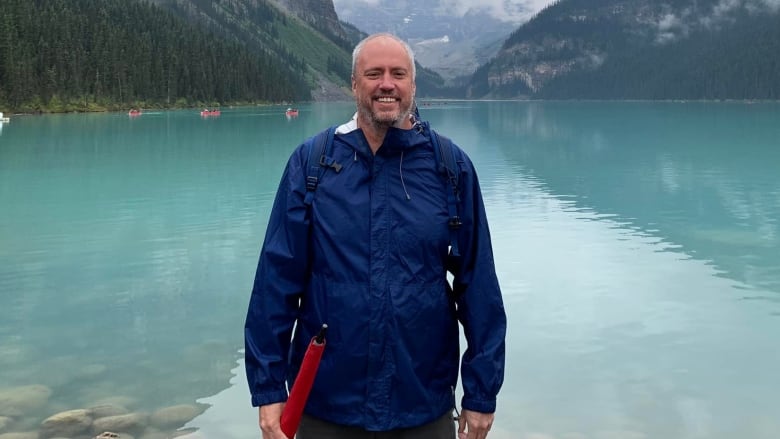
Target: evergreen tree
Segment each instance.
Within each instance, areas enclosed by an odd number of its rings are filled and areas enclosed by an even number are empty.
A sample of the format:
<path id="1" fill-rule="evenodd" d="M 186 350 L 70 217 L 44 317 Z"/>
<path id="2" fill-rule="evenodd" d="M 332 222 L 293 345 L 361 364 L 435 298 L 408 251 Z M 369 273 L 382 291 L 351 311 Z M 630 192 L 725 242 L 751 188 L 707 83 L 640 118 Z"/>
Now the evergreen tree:
<path id="1" fill-rule="evenodd" d="M 57 111 L 80 110 L 92 104 L 108 108 L 124 108 L 137 104 L 166 106 L 184 100 L 191 103 L 304 100 L 310 98 L 309 87 L 302 73 L 305 63 L 289 54 L 289 62 L 271 62 L 274 55 L 266 51 L 255 51 L 233 40 L 223 38 L 187 23 L 158 7 L 145 2 L 126 0 L 3 0 L 0 4 L 0 111 Z M 264 17 L 275 18 L 265 8 Z M 205 0 L 202 6 L 211 8 L 211 2 Z"/>

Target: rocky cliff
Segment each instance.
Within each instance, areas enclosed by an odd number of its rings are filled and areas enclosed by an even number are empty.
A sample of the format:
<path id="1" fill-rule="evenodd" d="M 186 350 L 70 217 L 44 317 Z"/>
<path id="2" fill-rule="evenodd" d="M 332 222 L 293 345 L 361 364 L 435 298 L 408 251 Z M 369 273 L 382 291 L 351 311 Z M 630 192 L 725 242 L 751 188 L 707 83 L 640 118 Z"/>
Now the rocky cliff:
<path id="1" fill-rule="evenodd" d="M 538 13 L 535 17 L 512 33 L 494 59 L 479 69 L 470 86 L 471 97 L 552 97 L 561 98 L 718 99 L 770 98 L 776 94 L 771 78 L 780 74 L 776 55 L 780 49 L 780 3 L 762 0 L 561 0 Z M 751 83 L 745 85 L 745 77 L 754 78 Z"/>
<path id="2" fill-rule="evenodd" d="M 345 41 L 347 36 L 341 24 L 332 0 L 276 0 L 277 4 L 309 24 L 316 29 L 329 35 Z"/>
<path id="3" fill-rule="evenodd" d="M 520 81 L 533 92 L 538 92 L 553 78 L 575 71 L 597 69 L 614 50 L 632 42 L 637 43 L 652 37 L 653 29 L 674 9 L 668 4 L 643 0 L 622 0 L 597 4 L 573 1 L 558 3 L 544 10 L 528 23 L 513 33 L 506 41 L 488 75 L 488 81 L 491 89 Z"/>

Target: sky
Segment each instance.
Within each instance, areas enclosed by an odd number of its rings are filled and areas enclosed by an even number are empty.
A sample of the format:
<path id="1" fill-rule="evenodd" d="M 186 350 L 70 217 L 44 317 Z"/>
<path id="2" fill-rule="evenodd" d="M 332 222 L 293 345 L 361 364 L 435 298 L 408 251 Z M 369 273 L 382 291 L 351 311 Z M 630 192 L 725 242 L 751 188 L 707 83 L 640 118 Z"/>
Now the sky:
<path id="1" fill-rule="evenodd" d="M 465 15 L 468 11 L 483 11 L 500 20 L 509 22 L 518 23 L 526 21 L 539 11 L 549 4 L 553 3 L 553 0 L 438 0 L 439 8 L 444 11 L 447 11 L 448 15 L 461 16 Z M 336 10 L 348 9 L 352 4 L 361 3 L 372 5 L 377 5 L 384 0 L 333 0 Z"/>

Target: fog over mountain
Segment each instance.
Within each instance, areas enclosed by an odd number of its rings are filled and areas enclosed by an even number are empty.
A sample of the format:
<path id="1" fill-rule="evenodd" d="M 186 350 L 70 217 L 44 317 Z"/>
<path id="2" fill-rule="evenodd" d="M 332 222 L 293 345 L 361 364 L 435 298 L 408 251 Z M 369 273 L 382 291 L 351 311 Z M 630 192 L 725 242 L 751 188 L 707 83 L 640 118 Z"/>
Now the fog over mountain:
<path id="1" fill-rule="evenodd" d="M 393 32 L 411 43 L 419 63 L 438 72 L 447 78 L 470 74 L 480 65 L 488 61 L 499 49 L 506 37 L 520 25 L 553 0 L 341 0 L 334 0 L 334 5 L 341 20 L 351 23 L 364 32 Z"/>
<path id="2" fill-rule="evenodd" d="M 734 14 L 744 9 L 753 13 L 775 13 L 780 11 L 780 0 L 722 0 L 710 10 L 700 7 L 695 1 L 694 6 L 685 8 L 676 12 L 671 11 L 665 15 L 661 16 L 655 25 L 657 26 L 657 35 L 656 42 L 662 44 L 672 42 L 688 36 L 690 32 L 702 28 L 717 30 L 722 26 L 731 22 L 734 18 Z"/>
<path id="3" fill-rule="evenodd" d="M 409 5 L 419 5 L 439 15 L 453 17 L 462 17 L 471 13 L 482 12 L 499 21 L 517 24 L 528 20 L 532 15 L 554 1 L 550 0 L 440 0 L 412 2 L 403 0 L 392 2 L 384 0 L 334 0 L 334 4 L 338 13 L 352 14 L 353 11 L 379 7 L 397 9 L 401 13 L 409 12 Z"/>

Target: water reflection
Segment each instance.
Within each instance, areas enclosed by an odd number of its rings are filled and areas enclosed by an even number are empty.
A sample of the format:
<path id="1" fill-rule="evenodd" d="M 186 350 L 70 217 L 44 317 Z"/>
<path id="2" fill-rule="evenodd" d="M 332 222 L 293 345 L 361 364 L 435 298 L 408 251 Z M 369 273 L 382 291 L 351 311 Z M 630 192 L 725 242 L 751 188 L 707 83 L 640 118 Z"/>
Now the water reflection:
<path id="1" fill-rule="evenodd" d="M 492 105 L 483 117 L 475 111 L 476 127 L 484 127 L 484 135 L 516 139 L 499 143 L 502 152 L 518 172 L 538 177 L 553 194 L 569 197 L 580 207 L 611 215 L 681 246 L 680 250 L 704 260 L 711 260 L 726 275 L 757 289 L 780 293 L 780 178 L 775 170 L 780 157 L 775 141 L 780 137 L 780 128 L 775 122 L 779 106 L 772 104 L 606 103 L 527 103 L 517 114 L 517 106 Z M 763 299 L 777 301 L 775 295 Z"/>

